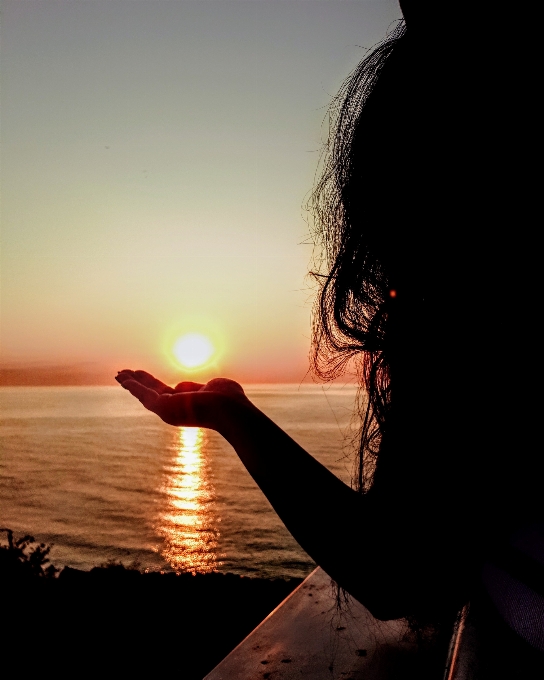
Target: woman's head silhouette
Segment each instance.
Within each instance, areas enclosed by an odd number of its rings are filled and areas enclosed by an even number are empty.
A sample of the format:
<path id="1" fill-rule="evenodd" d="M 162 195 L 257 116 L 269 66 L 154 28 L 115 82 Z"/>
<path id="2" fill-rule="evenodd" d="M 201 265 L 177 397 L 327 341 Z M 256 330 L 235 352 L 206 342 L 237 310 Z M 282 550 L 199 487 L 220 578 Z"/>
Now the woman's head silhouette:
<path id="1" fill-rule="evenodd" d="M 389 499 L 382 510 L 394 520 L 409 511 L 415 526 L 426 523 L 425 539 L 410 538 L 412 548 L 431 562 L 443 562 L 438 600 L 445 606 L 468 597 L 480 561 L 516 529 L 541 513 L 537 458 L 534 453 L 535 422 L 527 418 L 534 408 L 529 402 L 531 380 L 521 356 L 533 364 L 538 325 L 535 314 L 540 287 L 527 213 L 536 209 L 528 140 L 537 129 L 526 98 L 534 71 L 519 54 L 500 45 L 504 19 L 485 16 L 481 7 L 467 8 L 462 24 L 458 7 L 452 20 L 439 5 L 412 1 L 401 3 L 406 17 L 354 70 L 331 105 L 331 133 L 325 150 L 322 175 L 312 196 L 321 261 L 317 274 L 321 289 L 314 315 L 314 364 L 320 377 L 337 377 L 352 358 L 356 361 L 364 390 L 357 486 L 370 497 Z M 413 608 L 431 611 L 434 603 L 420 599 Z M 431 545 L 428 532 L 444 538 Z M 414 583 L 420 578 L 414 562 Z"/>

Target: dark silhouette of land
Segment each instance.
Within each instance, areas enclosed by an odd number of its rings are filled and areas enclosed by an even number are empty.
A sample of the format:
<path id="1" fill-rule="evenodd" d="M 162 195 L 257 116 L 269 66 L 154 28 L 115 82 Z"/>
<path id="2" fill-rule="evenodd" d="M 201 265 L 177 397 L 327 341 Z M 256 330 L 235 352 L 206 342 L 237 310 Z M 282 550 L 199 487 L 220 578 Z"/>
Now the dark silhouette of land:
<path id="1" fill-rule="evenodd" d="M 15 663 L 25 668 L 34 667 L 39 674 L 47 666 L 58 675 L 79 676 L 93 671 L 112 676 L 128 677 L 132 674 L 152 673 L 157 675 L 172 674 L 185 680 L 200 680 L 298 585 L 302 579 L 274 580 L 241 577 L 233 574 L 214 573 L 201 575 L 165 573 L 143 573 L 135 568 L 113 563 L 94 568 L 87 572 L 66 567 L 60 570 L 49 564 L 49 547 L 35 542 L 31 535 L 15 539 L 12 533 L 5 529 L 8 538 L 0 546 L 0 583 L 3 637 L 3 649 Z"/>

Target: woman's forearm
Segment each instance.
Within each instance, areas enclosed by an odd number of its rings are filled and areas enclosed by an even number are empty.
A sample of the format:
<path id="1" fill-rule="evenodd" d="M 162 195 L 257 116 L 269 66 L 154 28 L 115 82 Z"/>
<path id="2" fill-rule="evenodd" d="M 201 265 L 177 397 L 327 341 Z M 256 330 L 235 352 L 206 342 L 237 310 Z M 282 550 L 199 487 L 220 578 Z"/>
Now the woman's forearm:
<path id="1" fill-rule="evenodd" d="M 320 566 L 344 588 L 372 610 L 376 598 L 383 618 L 394 618 L 401 614 L 394 610 L 399 603 L 385 600 L 382 593 L 391 591 L 391 585 L 383 569 L 381 559 L 383 555 L 375 552 L 377 522 L 371 506 L 365 497 L 350 488 L 307 452 L 257 408 L 248 402 L 231 404 L 224 409 L 219 430 L 236 451 L 241 460 L 297 542 Z M 382 574 L 388 583 L 380 582 Z"/>
<path id="2" fill-rule="evenodd" d="M 127 370 L 118 373 L 117 380 L 148 409 L 170 425 L 206 427 L 219 431 L 232 446 L 290 532 L 308 554 L 332 577 L 380 618 L 395 618 L 402 615 L 404 610 L 402 599 L 413 590 L 413 580 L 406 576 L 407 550 L 401 535 L 407 536 L 401 518 L 391 520 L 391 513 L 384 512 L 384 498 L 374 493 L 362 496 L 351 489 L 309 454 L 248 400 L 239 384 L 227 379 L 214 379 L 204 385 L 186 382 L 171 388 L 144 371 Z"/>

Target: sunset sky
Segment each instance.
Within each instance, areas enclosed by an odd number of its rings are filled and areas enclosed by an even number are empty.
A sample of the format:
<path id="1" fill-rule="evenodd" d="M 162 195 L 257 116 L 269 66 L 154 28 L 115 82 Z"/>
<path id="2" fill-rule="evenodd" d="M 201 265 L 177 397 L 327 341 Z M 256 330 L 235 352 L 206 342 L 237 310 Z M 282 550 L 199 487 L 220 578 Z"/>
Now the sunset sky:
<path id="1" fill-rule="evenodd" d="M 401 16 L 396 0 L 6 0 L 2 2 L 2 169 L 1 180 L 2 220 L 1 359 L 4 366 L 81 364 L 98 374 L 124 368 L 145 368 L 167 377 L 183 375 L 172 363 L 175 340 L 186 332 L 209 336 L 218 353 L 197 379 L 219 374 L 250 382 L 300 382 L 308 369 L 312 292 L 306 276 L 312 250 L 303 205 L 311 189 L 324 135 L 323 121 L 328 103 L 347 74 Z"/>

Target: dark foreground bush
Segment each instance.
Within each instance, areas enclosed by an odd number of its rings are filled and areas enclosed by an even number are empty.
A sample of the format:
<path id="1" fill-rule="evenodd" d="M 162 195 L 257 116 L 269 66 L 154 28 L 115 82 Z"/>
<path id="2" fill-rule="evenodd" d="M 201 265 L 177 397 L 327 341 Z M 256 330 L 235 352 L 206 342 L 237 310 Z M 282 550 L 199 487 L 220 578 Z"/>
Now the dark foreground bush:
<path id="1" fill-rule="evenodd" d="M 88 572 L 65 568 L 58 576 L 42 562 L 42 574 L 38 569 L 33 575 L 24 565 L 18 575 L 13 568 L 13 553 L 7 557 L 10 547 L 3 544 L 0 548 L 0 609 L 2 613 L 3 647 L 21 663 L 39 668 L 44 662 L 57 675 L 84 676 L 90 672 L 121 677 L 170 674 L 184 680 L 200 680 L 210 670 L 256 626 L 300 583 L 300 579 L 282 580 L 257 579 L 217 573 L 203 575 L 144 573 L 118 565 L 95 568 Z M 26 563 L 23 552 L 17 558 L 22 566 Z M 26 546 L 28 556 L 34 550 L 30 541 Z M 12 538 L 12 552 L 16 545 Z"/>

